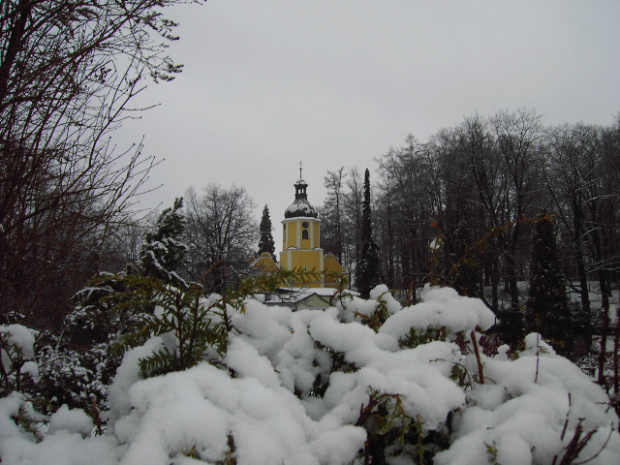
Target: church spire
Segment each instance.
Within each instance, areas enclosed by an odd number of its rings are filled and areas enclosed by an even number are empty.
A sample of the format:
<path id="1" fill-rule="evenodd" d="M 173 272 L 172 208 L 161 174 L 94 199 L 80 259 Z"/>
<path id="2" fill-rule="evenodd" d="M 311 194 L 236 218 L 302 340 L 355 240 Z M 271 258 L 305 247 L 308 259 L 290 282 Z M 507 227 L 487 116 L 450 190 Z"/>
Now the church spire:
<path id="1" fill-rule="evenodd" d="M 304 217 L 318 218 L 318 214 L 312 205 L 308 201 L 306 188 L 307 190 L 308 185 L 302 178 L 303 170 L 302 172 L 303 166 L 301 161 L 299 165 L 300 175 L 300 179 L 294 184 L 295 190 L 295 201 L 285 210 L 285 218 Z"/>

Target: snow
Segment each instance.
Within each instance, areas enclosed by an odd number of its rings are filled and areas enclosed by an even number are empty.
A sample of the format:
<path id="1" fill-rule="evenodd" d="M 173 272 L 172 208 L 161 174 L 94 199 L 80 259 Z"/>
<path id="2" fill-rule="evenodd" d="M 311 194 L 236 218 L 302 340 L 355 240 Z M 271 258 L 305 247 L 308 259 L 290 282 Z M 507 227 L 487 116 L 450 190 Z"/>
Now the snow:
<path id="1" fill-rule="evenodd" d="M 93 430 L 93 421 L 91 417 L 86 414 L 83 410 L 79 409 L 72 410 L 66 405 L 62 405 L 52 416 L 51 414 L 48 433 L 52 433 L 58 431 L 63 431 L 80 434 L 84 437 L 89 436 Z"/>
<path id="2" fill-rule="evenodd" d="M 454 334 L 461 332 L 469 332 L 477 328 L 485 330 L 491 327 L 495 322 L 495 316 L 480 300 L 459 296 L 457 292 L 449 288 L 432 288 L 428 286 L 423 289 L 421 297 L 423 301 L 416 305 L 405 308 L 389 318 L 382 327 L 381 331 L 392 335 L 398 339 L 404 338 L 412 328 L 418 331 L 422 331 L 428 328 L 437 329 L 444 327 L 450 332 Z"/>
<path id="3" fill-rule="evenodd" d="M 330 429 L 328 434 L 309 418 L 296 397 L 286 389 L 273 385 L 269 386 L 244 372 L 234 379 L 219 369 L 205 363 L 186 371 L 141 381 L 132 386 L 128 394 L 133 410 L 114 425 L 116 437 L 130 445 L 120 463 L 133 465 L 148 464 L 168 464 L 170 458 L 174 459 L 193 450 L 206 462 L 222 461 L 228 451 L 228 434 L 233 435 L 238 463 L 267 464 L 277 463 L 294 464 L 318 464 L 317 452 L 336 451 L 340 442 L 350 443 L 355 438 L 355 450 L 363 444 L 363 432 L 346 427 Z M 248 343 L 241 343 L 242 350 L 248 350 Z"/>
<path id="4" fill-rule="evenodd" d="M 3 376 L 7 380 L 0 379 L 2 381 L 13 384 L 16 383 L 18 378 L 23 378 L 25 374 L 37 382 L 39 375 L 39 368 L 37 363 L 33 360 L 35 355 L 34 352 L 35 334 L 33 330 L 22 325 L 16 324 L 9 325 L 0 325 L 0 337 L 2 341 L 0 352 L 0 358 L 3 369 Z"/>
<path id="5" fill-rule="evenodd" d="M 85 432 L 86 421 L 84 412 L 71 412 L 62 408 L 51 417 L 51 425 L 46 434 L 44 427 L 39 427 L 37 433 L 44 436 L 42 442 L 37 442 L 33 434 L 25 432 L 12 420 L 22 413 L 32 418 L 38 417 L 30 403 L 26 401 L 22 395 L 15 393 L 0 399 L 0 455 L 3 464 L 54 465 L 92 465 L 94 457 L 97 465 L 117 465 L 121 450 L 116 439 L 112 436 L 84 437 L 81 433 Z"/>
<path id="6" fill-rule="evenodd" d="M 617 306 L 613 304 L 609 304 L 608 316 L 609 318 L 609 326 L 611 327 L 615 327 L 618 323 L 618 306 Z"/>
<path id="7" fill-rule="evenodd" d="M 384 304 L 388 310 L 389 314 L 393 314 L 401 310 L 402 306 L 394 297 L 389 291 L 388 287 L 385 285 L 379 285 L 371 290 L 370 295 L 370 301 L 375 300 Z"/>
<path id="8" fill-rule="evenodd" d="M 497 461 L 502 464 L 539 463 L 552 463 L 553 458 L 572 437 L 580 418 L 584 419 L 583 426 L 586 431 L 599 429 L 583 452 L 582 457 L 594 456 L 603 447 L 610 428 L 616 428 L 599 459 L 589 463 L 614 464 L 620 457 L 620 437 L 617 433 L 618 418 L 609 412 L 609 400 L 603 390 L 584 376 L 579 369 L 565 358 L 555 355 L 548 345 L 535 332 L 526 337 L 526 350 L 516 361 L 485 358 L 485 374 L 494 383 L 478 387 L 468 395 L 468 403 L 471 407 L 463 410 L 458 414 L 456 435 L 457 439 L 450 449 L 437 455 L 435 459 L 437 464 L 459 464 L 484 463 L 487 452 L 486 445 L 494 444 L 497 450 Z M 563 442 L 560 435 L 566 421 L 567 429 Z M 537 339 L 541 344 L 541 348 L 536 346 Z"/>
<path id="9" fill-rule="evenodd" d="M 294 311 L 286 307 L 269 306 L 250 298 L 243 309 L 228 308 L 231 326 L 226 354 L 217 365 L 205 361 L 187 370 L 147 379 L 139 378 L 138 360 L 173 342 L 172 334 L 156 337 L 127 352 L 109 390 L 107 425 L 103 436 L 92 436 L 93 422 L 85 412 L 61 407 L 39 431 L 40 443 L 11 420 L 22 410 L 37 415 L 24 396 L 14 393 L 0 400 L 0 454 L 3 464 L 39 464 L 190 465 L 224 463 L 232 458 L 240 465 L 306 465 L 363 463 L 362 452 L 371 427 L 355 426 L 372 392 L 398 397 L 405 415 L 421 424 L 423 431 L 444 435 L 448 444 L 435 446 L 434 464 L 442 465 L 497 463 L 504 465 L 549 464 L 560 461 L 579 424 L 585 433 L 596 431 L 580 455 L 579 462 L 593 457 L 591 464 L 614 465 L 620 462 L 619 421 L 605 392 L 568 360 L 558 355 L 536 332 L 529 335 L 515 360 L 503 346 L 496 357 L 479 354 L 485 381 L 483 385 L 470 336 L 493 325 L 495 317 L 480 300 L 462 297 L 450 288 L 425 288 L 421 302 L 403 309 L 383 285 L 376 287 L 367 301 L 350 294 L 328 309 Z M 413 346 L 402 346 L 401 341 L 412 330 L 422 333 L 428 329 L 445 329 L 445 340 L 428 340 Z M 389 465 L 413 463 L 410 449 L 386 451 Z M 387 310 L 387 320 L 376 331 L 361 321 L 381 308 Z M 28 332 L 21 328 L 11 331 L 20 347 L 31 348 Z M 464 376 L 455 376 L 455 369 L 463 370 Z"/>
<path id="10" fill-rule="evenodd" d="M 34 332 L 30 329 L 24 326 L 17 324 L 13 324 L 9 325 L 0 325 L 0 335 L 6 335 L 8 344 L 13 346 L 19 350 L 21 355 L 22 359 L 27 360 L 34 358 L 34 350 L 33 348 L 35 340 Z M 7 355 L 3 349 L 2 356 L 3 363 L 6 367 L 9 362 L 7 358 L 8 354 Z"/>

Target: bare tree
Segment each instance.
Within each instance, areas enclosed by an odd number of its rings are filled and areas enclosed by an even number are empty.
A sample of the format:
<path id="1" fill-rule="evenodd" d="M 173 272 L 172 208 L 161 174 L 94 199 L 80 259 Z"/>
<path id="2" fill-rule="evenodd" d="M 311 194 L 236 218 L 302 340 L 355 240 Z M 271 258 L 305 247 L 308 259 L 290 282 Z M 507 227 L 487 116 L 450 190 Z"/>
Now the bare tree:
<path id="1" fill-rule="evenodd" d="M 467 275 L 468 286 L 454 286 L 468 295 L 481 295 L 482 281 L 482 256 L 468 251 L 472 239 L 483 237 L 486 233 L 487 216 L 480 198 L 475 175 L 480 172 L 473 169 L 476 150 L 465 149 L 471 142 L 475 142 L 480 133 L 475 131 L 469 136 L 475 136 L 469 140 L 464 124 L 455 129 L 444 129 L 430 138 L 429 142 L 425 144 L 422 151 L 428 166 L 428 195 L 433 206 L 430 212 L 431 218 L 438 221 L 445 239 L 444 257 L 447 274 L 457 278 L 455 282 L 460 281 Z M 465 259 L 466 265 L 461 264 Z M 457 274 L 452 270 L 458 269 Z"/>
<path id="2" fill-rule="evenodd" d="M 328 252 L 334 253 L 339 263 L 342 263 L 344 238 L 342 225 L 343 223 L 343 215 L 342 208 L 344 181 L 346 174 L 343 166 L 334 171 L 328 171 L 324 179 L 324 186 L 327 190 L 327 197 L 321 210 L 322 228 L 322 246 Z"/>
<path id="3" fill-rule="evenodd" d="M 491 124 L 496 136 L 496 144 L 507 179 L 508 206 L 513 220 L 518 220 L 529 212 L 535 201 L 542 194 L 541 161 L 541 152 L 542 125 L 540 121 L 541 117 L 531 110 L 520 109 L 513 113 L 501 112 L 491 118 Z M 520 221 L 515 221 L 507 240 L 505 267 L 505 277 L 508 283 L 511 302 L 511 313 L 516 315 L 521 313 L 517 283 L 519 278 L 523 279 L 519 272 L 518 253 L 517 249 L 521 242 L 522 237 Z M 515 322 L 509 325 L 514 326 L 519 317 L 515 315 Z"/>
<path id="4" fill-rule="evenodd" d="M 593 125 L 578 124 L 570 126 L 566 125 L 549 129 L 547 139 L 547 158 L 546 177 L 549 191 L 566 238 L 564 247 L 565 265 L 569 275 L 579 284 L 575 286 L 581 297 L 581 307 L 575 316 L 579 349 L 589 347 L 592 339 L 591 321 L 591 305 L 588 286 L 589 279 L 597 276 L 602 294 L 609 295 L 611 291 L 611 281 L 614 271 L 618 269 L 617 233 L 619 196 L 617 190 L 617 184 L 620 171 L 618 164 L 619 151 L 616 130 Z"/>
<path id="5" fill-rule="evenodd" d="M 121 2 L 110 0 L 3 0 L 0 5 L 0 291 L 0 314 L 41 321 L 62 310 L 69 296 L 83 283 L 84 275 L 98 268 L 97 257 L 105 250 L 106 239 L 114 225 L 126 220 L 132 197 L 142 189 L 154 159 L 142 156 L 142 144 L 119 151 L 109 137 L 131 113 L 130 101 L 144 88 L 143 79 L 148 74 L 154 81 L 169 80 L 181 69 L 165 53 L 166 41 L 176 39 L 170 34 L 175 24 L 162 16 L 161 9 L 182 0 L 129 0 Z"/>
<path id="6" fill-rule="evenodd" d="M 233 186 L 227 189 L 215 184 L 210 184 L 205 188 L 202 196 L 198 196 L 193 188 L 189 188 L 186 194 L 187 206 L 187 237 L 185 241 L 189 245 L 190 279 L 195 280 L 203 278 L 213 292 L 224 293 L 230 285 L 234 285 L 242 273 L 246 272 L 256 251 L 254 247 L 258 237 L 258 226 L 252 214 L 255 205 L 243 187 Z"/>
<path id="7" fill-rule="evenodd" d="M 402 147 L 392 148 L 378 160 L 378 180 L 373 208 L 373 232 L 382 253 L 381 272 L 392 288 L 408 288 L 412 282 L 419 285 L 428 277 L 431 260 L 433 277 L 457 285 L 471 295 L 480 295 L 500 318 L 496 329 L 505 342 L 515 342 L 521 338 L 525 297 L 523 284 L 530 273 L 530 250 L 533 243 L 534 222 L 538 221 L 542 210 L 559 216 L 558 242 L 562 264 L 568 276 L 578 279 L 583 306 L 576 319 L 584 334 L 578 345 L 587 348 L 591 337 L 588 286 L 591 279 L 597 279 L 603 295 L 608 296 L 613 285 L 619 280 L 620 246 L 618 227 L 620 220 L 620 196 L 617 188 L 620 177 L 620 126 L 602 127 L 582 124 L 557 128 L 544 128 L 540 117 L 532 110 L 520 109 L 513 112 L 500 112 L 491 117 L 471 116 L 454 128 L 443 129 L 422 144 L 410 135 Z M 354 270 L 358 260 L 361 202 L 360 178 L 348 173 L 341 191 L 338 173 L 328 172 L 325 231 L 329 238 L 336 232 L 336 222 L 330 220 L 336 204 L 340 207 L 344 262 L 350 260 L 349 270 Z M 428 245 L 438 234 L 442 245 L 431 256 Z"/>
<path id="8" fill-rule="evenodd" d="M 343 192 L 343 203 L 342 207 L 343 215 L 343 223 L 342 227 L 344 240 L 343 257 L 342 265 L 349 272 L 349 282 L 351 283 L 354 275 L 354 271 L 361 256 L 362 238 L 361 234 L 362 226 L 363 184 L 363 180 L 357 168 L 350 168 L 346 176 L 345 189 Z"/>
<path id="9" fill-rule="evenodd" d="M 408 290 L 412 282 L 421 282 L 421 278 L 429 271 L 429 256 L 428 245 L 431 239 L 429 229 L 431 217 L 430 211 L 438 205 L 439 197 L 431 198 L 433 179 L 429 160 L 424 153 L 422 145 L 410 134 L 406 140 L 406 146 L 391 149 L 379 161 L 379 210 L 376 216 L 380 219 L 377 229 L 377 237 L 383 237 L 388 244 L 381 244 L 382 254 L 388 270 L 384 273 L 388 278 L 392 277 L 394 286 Z"/>
<path id="10" fill-rule="evenodd" d="M 573 258 L 576 272 L 568 274 L 578 278 L 581 298 L 582 311 L 587 314 L 589 322 L 590 302 L 588 289 L 587 266 L 587 253 L 586 216 L 585 205 L 589 199 L 588 191 L 592 189 L 591 182 L 598 164 L 595 150 L 597 143 L 594 128 L 582 126 L 575 127 L 564 126 L 549 129 L 547 137 L 547 156 L 546 179 L 554 204 L 554 209 L 563 225 L 572 246 L 568 250 Z"/>

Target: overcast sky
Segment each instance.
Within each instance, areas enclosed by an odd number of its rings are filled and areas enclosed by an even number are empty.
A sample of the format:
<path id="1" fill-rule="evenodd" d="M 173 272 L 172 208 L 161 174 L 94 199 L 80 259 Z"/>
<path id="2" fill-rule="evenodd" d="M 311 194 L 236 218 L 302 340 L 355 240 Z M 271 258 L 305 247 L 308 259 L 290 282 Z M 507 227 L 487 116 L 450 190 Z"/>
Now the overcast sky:
<path id="1" fill-rule="evenodd" d="M 145 138 L 146 152 L 164 160 L 152 173 L 152 183 L 165 185 L 143 203 L 168 206 L 192 184 L 198 191 L 210 183 L 244 186 L 257 205 L 256 217 L 267 203 L 276 232 L 276 248 L 280 250 L 279 232 L 284 210 L 293 200 L 299 165 L 303 161 L 310 203 L 318 207 L 324 198 L 323 177 L 341 166 L 375 169 L 375 159 L 403 143 L 410 132 L 421 141 L 475 113 L 485 116 L 525 106 L 537 110 L 546 125 L 580 122 L 610 125 L 620 110 L 620 0 L 483 0 L 209 0 L 206 4 L 172 7 L 166 15 L 179 22 L 180 40 L 172 45 L 169 53 L 186 68 L 173 82 L 150 86 L 142 96 L 144 102 L 162 104 L 125 127 L 122 137 Z"/>

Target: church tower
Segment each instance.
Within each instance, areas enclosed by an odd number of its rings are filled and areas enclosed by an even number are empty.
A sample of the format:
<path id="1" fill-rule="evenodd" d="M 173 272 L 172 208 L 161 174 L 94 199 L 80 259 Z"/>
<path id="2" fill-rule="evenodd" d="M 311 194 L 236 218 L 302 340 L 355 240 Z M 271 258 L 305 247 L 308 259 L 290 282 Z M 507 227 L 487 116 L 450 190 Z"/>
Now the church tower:
<path id="1" fill-rule="evenodd" d="M 301 167 L 300 170 L 300 179 L 294 184 L 295 190 L 295 200 L 285 211 L 285 218 L 282 222 L 283 228 L 283 250 L 280 254 L 280 264 L 283 269 L 320 272 L 325 270 L 323 251 L 320 246 L 320 222 L 318 214 L 307 198 L 307 184 L 301 177 Z M 323 287 L 325 283 L 321 282 L 304 282 L 303 286 L 316 287 Z"/>
<path id="2" fill-rule="evenodd" d="M 321 223 L 317 212 L 307 199 L 307 190 L 308 184 L 303 180 L 300 162 L 300 179 L 294 184 L 295 190 L 295 198 L 293 203 L 285 209 L 285 218 L 282 222 L 283 228 L 283 249 L 280 255 L 280 263 L 279 268 L 270 253 L 264 253 L 254 261 L 252 267 L 261 273 L 270 273 L 277 272 L 278 268 L 295 271 L 304 271 L 321 273 L 315 281 L 296 280 L 288 284 L 293 287 L 328 288 L 336 289 L 340 286 L 341 278 L 346 278 L 346 273 L 332 252 L 325 255 L 320 243 L 320 227 Z"/>

